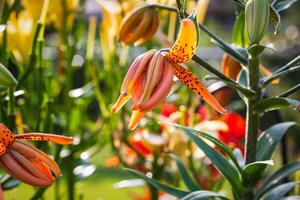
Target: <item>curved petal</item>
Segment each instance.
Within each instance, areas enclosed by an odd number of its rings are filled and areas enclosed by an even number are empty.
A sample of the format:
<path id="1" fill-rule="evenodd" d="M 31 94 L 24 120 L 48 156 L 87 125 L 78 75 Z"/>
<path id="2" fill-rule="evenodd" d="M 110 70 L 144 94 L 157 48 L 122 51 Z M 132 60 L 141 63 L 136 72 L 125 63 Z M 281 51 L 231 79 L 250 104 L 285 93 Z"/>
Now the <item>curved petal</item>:
<path id="1" fill-rule="evenodd" d="M 10 152 L 7 153 L 1 156 L 0 161 L 0 163 L 7 173 L 23 182 L 24 182 L 31 185 L 41 187 L 47 187 L 51 185 L 53 181 L 50 181 L 46 179 L 42 179 L 38 178 L 30 173 L 19 164 L 13 157 L 10 153 Z"/>
<path id="2" fill-rule="evenodd" d="M 24 156 L 29 159 L 36 160 L 34 159 L 39 160 L 49 167 L 51 171 L 53 171 L 56 177 L 60 176 L 61 175 L 61 171 L 59 167 L 56 162 L 52 159 L 46 154 L 35 147 L 31 145 L 24 141 L 18 140 L 12 145 L 12 148 Z"/>
<path id="3" fill-rule="evenodd" d="M 74 138 L 65 136 L 53 134 L 39 133 L 25 133 L 27 134 L 23 134 L 15 135 L 16 140 L 17 139 L 31 140 L 44 141 L 48 141 L 63 145 L 67 144 L 71 144 L 73 141 L 73 139 Z"/>
<path id="4" fill-rule="evenodd" d="M 202 98 L 210 105 L 216 110 L 220 113 L 224 114 L 228 112 L 227 110 L 223 108 L 223 107 L 216 99 L 207 89 L 194 74 L 187 69 L 177 64 L 175 64 L 173 65 L 174 73 L 178 79 L 194 92 L 194 93 Z"/>
<path id="5" fill-rule="evenodd" d="M 38 168 L 36 166 L 37 161 L 33 160 L 30 160 L 25 157 L 19 153 L 14 150 L 11 150 L 10 153 L 17 162 L 25 169 L 30 173 L 37 177 L 38 178 L 44 179 L 48 179 L 48 181 L 52 181 L 54 180 L 49 169 L 48 170 L 50 173 L 51 177 L 49 177 L 49 173 L 45 172 L 47 171 L 42 171 Z"/>

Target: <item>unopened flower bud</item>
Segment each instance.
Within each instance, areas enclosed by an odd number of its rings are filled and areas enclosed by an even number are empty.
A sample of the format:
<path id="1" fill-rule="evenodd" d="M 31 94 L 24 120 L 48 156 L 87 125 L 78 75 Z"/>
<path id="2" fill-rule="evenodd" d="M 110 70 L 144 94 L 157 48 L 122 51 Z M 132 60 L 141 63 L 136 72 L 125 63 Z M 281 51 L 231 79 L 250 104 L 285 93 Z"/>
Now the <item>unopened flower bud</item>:
<path id="1" fill-rule="evenodd" d="M 144 5 L 135 9 L 131 12 L 126 15 L 122 21 L 120 31 L 120 40 L 129 45 L 134 44 L 135 46 L 140 44 L 150 39 L 156 32 L 158 28 L 159 24 L 159 14 L 157 10 L 153 7 L 151 7 L 148 5 Z"/>
<path id="2" fill-rule="evenodd" d="M 269 0 L 249 0 L 246 5 L 245 14 L 246 25 L 247 35 L 249 39 L 252 44 L 256 44 L 259 43 L 262 38 L 263 38 L 268 27 L 270 12 L 270 7 L 268 1 Z"/>

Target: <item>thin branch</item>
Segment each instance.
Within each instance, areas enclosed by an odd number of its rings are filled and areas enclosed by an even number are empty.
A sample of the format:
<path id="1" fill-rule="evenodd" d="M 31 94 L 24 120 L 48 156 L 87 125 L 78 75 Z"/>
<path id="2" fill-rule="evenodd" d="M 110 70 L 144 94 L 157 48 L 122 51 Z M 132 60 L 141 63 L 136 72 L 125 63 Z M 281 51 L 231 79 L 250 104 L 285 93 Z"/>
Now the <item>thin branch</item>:
<path id="1" fill-rule="evenodd" d="M 264 87 L 268 85 L 268 84 L 272 82 L 272 81 L 284 76 L 297 71 L 300 70 L 300 64 L 299 66 L 291 67 L 290 69 L 283 71 L 281 71 L 272 75 L 272 76 L 267 78 L 262 81 L 262 86 Z"/>
<path id="2" fill-rule="evenodd" d="M 293 87 L 279 95 L 277 96 L 282 97 L 287 97 L 296 92 L 299 90 L 300 90 L 300 82 L 299 84 Z"/>
<path id="3" fill-rule="evenodd" d="M 194 55 L 192 59 L 193 60 L 200 65 L 212 73 L 220 78 L 220 79 L 225 80 L 234 84 L 238 84 L 235 81 L 229 78 L 217 70 L 212 66 L 196 55 Z"/>
<path id="4" fill-rule="evenodd" d="M 273 74 L 275 74 L 283 71 L 300 63 L 300 55 L 298 55 L 298 56 L 285 65 L 274 72 Z"/>

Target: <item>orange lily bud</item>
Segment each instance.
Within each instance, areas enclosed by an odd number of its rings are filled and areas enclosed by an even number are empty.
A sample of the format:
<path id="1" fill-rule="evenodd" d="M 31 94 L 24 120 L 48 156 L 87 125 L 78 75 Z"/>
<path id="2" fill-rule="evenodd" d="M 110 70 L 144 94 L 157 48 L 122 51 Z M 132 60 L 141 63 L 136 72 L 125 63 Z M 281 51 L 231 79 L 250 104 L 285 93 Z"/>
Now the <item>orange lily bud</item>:
<path id="1" fill-rule="evenodd" d="M 149 5 L 144 5 L 135 9 L 131 12 L 127 14 L 124 18 L 121 23 L 120 34 L 120 40 L 129 45 L 133 44 L 136 46 L 150 39 L 156 32 L 158 28 L 159 24 L 159 15 L 158 11 L 154 8 L 153 7 L 149 7 Z"/>

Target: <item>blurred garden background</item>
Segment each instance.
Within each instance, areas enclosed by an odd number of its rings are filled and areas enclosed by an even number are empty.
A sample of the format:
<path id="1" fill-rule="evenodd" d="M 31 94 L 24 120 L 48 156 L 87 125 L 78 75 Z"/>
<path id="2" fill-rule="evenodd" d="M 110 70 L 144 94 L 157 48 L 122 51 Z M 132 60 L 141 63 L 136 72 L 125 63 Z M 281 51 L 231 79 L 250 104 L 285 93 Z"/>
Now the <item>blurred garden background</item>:
<path id="1" fill-rule="evenodd" d="M 219 115 L 184 86 L 176 82 L 172 89 L 172 94 L 168 96 L 166 102 L 148 114 L 146 119 L 141 120 L 139 127 L 134 132 L 127 128 L 129 122 L 131 104 L 117 114 L 110 112 L 118 97 L 123 78 L 132 62 L 137 56 L 151 49 L 170 48 L 176 39 L 178 24 L 176 13 L 163 10 L 159 11 L 159 28 L 151 39 L 138 46 L 124 44 L 119 38 L 119 29 L 124 16 L 143 3 L 157 3 L 169 6 L 176 6 L 176 0 L 50 0 L 44 19 L 41 14 L 45 4 L 45 0 L 2 0 L 1 37 L 1 62 L 19 80 L 10 99 L 15 99 L 13 108 L 6 92 L 1 90 L 1 122 L 6 123 L 13 132 L 20 134 L 30 132 L 54 133 L 74 137 L 74 144 L 65 146 L 41 142 L 32 142 L 35 146 L 53 156 L 63 173 L 49 188 L 43 189 L 30 186 L 6 175 L 5 170 L 1 171 L 1 179 L 6 200 L 31 199 L 122 200 L 144 200 L 151 199 L 148 189 L 152 187 L 123 169 L 132 168 L 146 173 L 154 169 L 159 173 L 150 176 L 184 188 L 176 167 L 171 158 L 165 158 L 165 153 L 173 152 L 191 167 L 193 177 L 205 188 L 219 190 L 225 193 L 229 187 L 227 182 L 221 179 L 217 171 L 201 152 L 197 152 L 189 140 L 173 130 L 163 127 L 158 121 L 188 125 L 211 133 L 232 148 L 237 148 L 243 154 L 245 131 L 245 107 L 237 93 L 230 91 L 218 94 L 219 89 L 227 87 L 213 80 L 204 81 L 206 76 L 211 74 L 192 61 L 187 65 L 218 99 L 221 103 L 234 113 L 230 119 Z M 300 2 L 296 0 L 292 7 L 281 12 L 281 31 L 275 36 L 271 25 L 262 43 L 272 46 L 263 53 L 262 65 L 272 72 L 300 54 Z M 233 43 L 233 29 L 236 19 L 237 6 L 231 0 L 207 0 L 207 10 L 196 0 L 187 0 L 187 12 L 191 12 L 194 8 L 198 9 L 198 15 L 203 15 L 203 24 L 229 44 Z M 286 163 L 300 159 L 299 143 L 300 139 L 300 128 L 292 127 L 278 148 L 273 161 L 278 164 Z M 224 53 L 207 34 L 200 30 L 199 45 L 196 54 L 221 72 Z M 263 130 L 276 123 L 284 121 L 295 121 L 300 123 L 299 111 L 287 109 L 269 112 L 261 118 L 261 126 Z M 271 96 L 280 94 L 299 83 L 300 70 L 283 78 L 284 81 L 267 88 L 267 94 Z M 36 48 L 32 50 L 35 32 L 39 23 L 44 34 L 38 32 Z M 165 193 L 159 194 L 163 200 L 176 199 Z M 300 91 L 290 96 L 294 99 L 300 100 Z M 294 192 L 300 196 L 299 186 Z M 225 123 L 230 130 L 222 128 Z M 299 172 L 296 180 L 300 180 Z"/>

